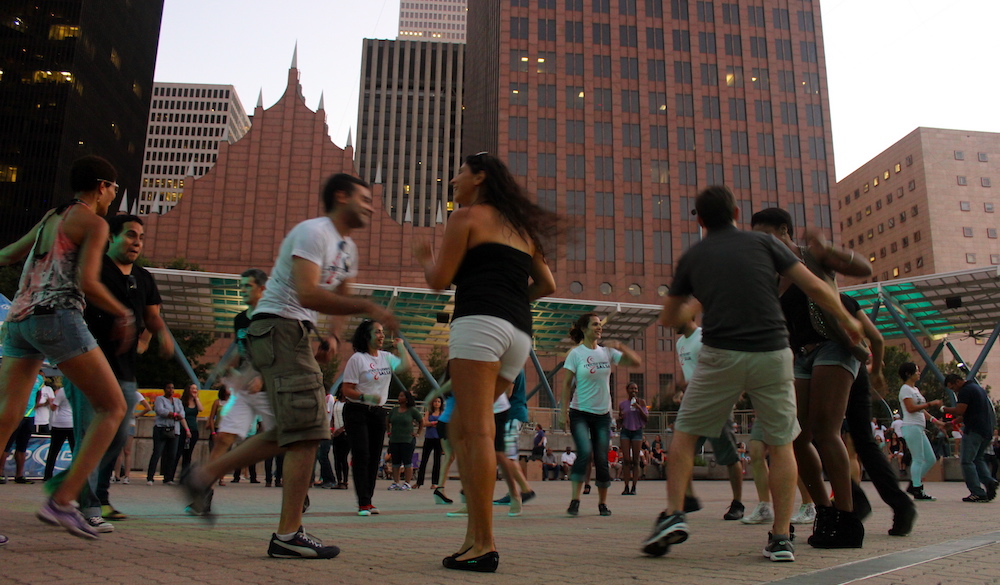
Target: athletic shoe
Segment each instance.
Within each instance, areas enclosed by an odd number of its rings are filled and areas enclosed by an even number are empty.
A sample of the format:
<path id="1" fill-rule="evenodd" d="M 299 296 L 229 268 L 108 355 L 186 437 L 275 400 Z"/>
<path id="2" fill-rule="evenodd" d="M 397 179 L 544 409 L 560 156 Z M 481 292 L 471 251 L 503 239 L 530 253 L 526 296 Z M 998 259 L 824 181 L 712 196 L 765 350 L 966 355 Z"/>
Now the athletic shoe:
<path id="1" fill-rule="evenodd" d="M 4 536 L 5 535 L 0 535 L 0 546 L 6 545 L 9 541 L 8 537 Z"/>
<path id="2" fill-rule="evenodd" d="M 335 489 L 336 485 L 338 485 L 333 482 L 324 482 L 315 487 L 317 487 L 324 489 Z"/>
<path id="3" fill-rule="evenodd" d="M 893 526 L 887 533 L 891 536 L 905 536 L 909 535 L 913 528 L 917 515 L 916 507 L 912 503 L 906 509 L 894 511 Z"/>
<path id="4" fill-rule="evenodd" d="M 467 506 L 463 506 L 457 510 L 445 513 L 447 517 L 468 517 Z"/>
<path id="5" fill-rule="evenodd" d="M 122 484 L 128 485 L 130 482 L 130 480 L 128 476 L 125 476 L 120 480 Z"/>
<path id="6" fill-rule="evenodd" d="M 774 562 L 792 562 L 795 560 L 794 553 L 794 546 L 790 539 L 781 538 L 777 540 L 769 531 L 768 543 L 763 550 L 763 556 Z"/>
<path id="7" fill-rule="evenodd" d="M 801 504 L 797 513 L 791 518 L 790 522 L 793 524 L 811 524 L 815 521 L 816 515 L 816 508 L 814 503 L 809 503 L 807 504 Z"/>
<path id="8" fill-rule="evenodd" d="M 533 491 L 521 492 L 521 504 L 526 503 L 532 499 L 536 498 L 536 493 Z"/>
<path id="9" fill-rule="evenodd" d="M 99 516 L 87 517 L 86 521 L 97 533 L 109 533 L 114 531 L 114 527 L 111 523 L 106 521 Z"/>
<path id="10" fill-rule="evenodd" d="M 682 543 L 688 539 L 688 530 L 683 513 L 675 513 L 669 515 L 665 512 L 661 512 L 649 537 L 643 541 L 643 553 L 658 557 L 667 553 L 671 545 Z"/>
<path id="11" fill-rule="evenodd" d="M 744 517 L 745 506 L 740 502 L 736 500 L 732 500 L 731 504 L 728 511 L 724 516 L 724 520 L 731 521 L 738 520 Z"/>
<path id="12" fill-rule="evenodd" d="M 684 505 L 683 510 L 685 514 L 701 510 L 702 506 L 700 500 L 693 496 L 685 496 L 684 501 Z"/>
<path id="13" fill-rule="evenodd" d="M 493 505 L 507 506 L 511 505 L 511 498 L 509 493 L 502 497 L 493 501 Z"/>
<path id="14" fill-rule="evenodd" d="M 572 499 L 566 513 L 571 516 L 577 516 L 579 513 L 580 504 L 580 500 Z"/>
<path id="15" fill-rule="evenodd" d="M 962 498 L 962 502 L 977 503 L 987 503 L 990 501 L 987 497 L 979 496 L 974 494 L 970 494 L 969 496 Z"/>
<path id="16" fill-rule="evenodd" d="M 508 515 L 512 517 L 520 516 L 522 512 L 522 506 L 523 500 L 519 498 L 513 498 L 510 504 L 509 503 Z"/>
<path id="17" fill-rule="evenodd" d="M 759 502 L 750 515 L 743 518 L 740 521 L 745 524 L 763 524 L 772 522 L 774 517 L 770 502 Z"/>
<path id="18" fill-rule="evenodd" d="M 101 515 L 103 519 L 116 521 L 125 520 L 129 517 L 127 515 L 119 511 L 110 505 L 101 505 Z"/>
<path id="19" fill-rule="evenodd" d="M 35 513 L 38 519 L 50 525 L 61 526 L 75 536 L 93 539 L 97 538 L 97 531 L 89 524 L 74 506 L 61 506 L 49 498 L 43 506 Z"/>
<path id="20" fill-rule="evenodd" d="M 325 546 L 316 539 L 299 530 L 291 540 L 285 541 L 279 539 L 277 535 L 273 533 L 268 550 L 268 556 L 275 558 L 315 558 L 328 559 L 336 557 L 341 550 L 335 546 Z"/>
<path id="21" fill-rule="evenodd" d="M 986 487 L 986 496 L 989 501 L 995 500 L 997 493 L 998 485 L 1000 482 L 993 482 Z"/>
<path id="22" fill-rule="evenodd" d="M 368 505 L 364 506 L 359 507 L 358 511 L 358 515 L 361 516 L 368 516 L 372 515 L 370 509 L 374 506 Z"/>
<path id="23" fill-rule="evenodd" d="M 402 489 L 399 484 L 395 483 L 393 483 L 386 489 L 389 491 L 398 491 Z"/>
<path id="24" fill-rule="evenodd" d="M 936 501 L 936 498 L 931 496 L 927 494 L 923 491 L 923 486 L 915 488 L 911 493 L 914 500 L 927 501 Z"/>
<path id="25" fill-rule="evenodd" d="M 35 482 L 26 478 L 22 476 L 23 477 L 15 477 L 15 478 L 14 482 L 18 484 L 32 484 Z"/>
<path id="26" fill-rule="evenodd" d="M 602 503 L 603 504 L 599 504 L 599 515 L 602 516 L 610 516 L 613 514 L 610 510 L 606 505 Z"/>
<path id="27" fill-rule="evenodd" d="M 402 491 L 408 491 L 412 489 L 412 487 L 407 483 L 405 482 L 400 485 L 399 489 Z"/>
<path id="28" fill-rule="evenodd" d="M 200 464 L 194 463 L 183 471 L 180 478 L 180 484 L 186 495 L 187 500 L 191 509 L 196 515 L 214 523 L 215 518 L 211 511 L 211 502 L 213 490 L 212 486 L 215 482 L 213 481 L 207 484 L 198 483 L 194 478 L 196 473 L 200 470 Z"/>
<path id="29" fill-rule="evenodd" d="M 151 486 L 155 484 L 154 483 L 152 480 L 147 480 L 146 483 L 147 486 Z"/>

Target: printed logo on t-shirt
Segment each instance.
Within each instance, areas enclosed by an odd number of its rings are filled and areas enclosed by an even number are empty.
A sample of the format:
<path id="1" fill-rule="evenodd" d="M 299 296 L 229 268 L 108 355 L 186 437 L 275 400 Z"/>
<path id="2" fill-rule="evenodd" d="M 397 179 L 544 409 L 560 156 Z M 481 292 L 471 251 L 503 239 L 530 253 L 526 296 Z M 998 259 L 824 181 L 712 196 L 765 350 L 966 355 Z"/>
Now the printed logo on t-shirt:
<path id="1" fill-rule="evenodd" d="M 332 263 L 324 269 L 324 284 L 329 287 L 336 287 L 350 271 L 353 260 L 350 254 L 347 250 L 347 241 L 343 240 L 339 243 L 337 252 L 333 259 Z"/>
<path id="2" fill-rule="evenodd" d="M 378 368 L 376 363 L 370 361 L 369 366 L 369 370 L 373 380 L 379 380 L 381 376 L 390 375 L 392 370 L 391 367 Z"/>
<path id="3" fill-rule="evenodd" d="M 609 361 L 605 361 L 595 358 L 595 356 L 588 356 L 586 362 L 589 369 L 589 374 L 595 374 L 597 371 L 605 369 L 610 369 L 611 365 Z"/>

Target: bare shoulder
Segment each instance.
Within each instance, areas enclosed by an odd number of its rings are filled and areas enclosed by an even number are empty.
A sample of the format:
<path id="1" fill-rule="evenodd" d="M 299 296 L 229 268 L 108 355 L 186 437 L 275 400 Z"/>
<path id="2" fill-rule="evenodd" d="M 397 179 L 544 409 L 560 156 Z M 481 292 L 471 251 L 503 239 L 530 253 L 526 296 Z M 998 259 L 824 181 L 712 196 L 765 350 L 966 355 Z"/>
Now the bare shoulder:
<path id="1" fill-rule="evenodd" d="M 105 240 L 107 237 L 109 229 L 107 221 L 104 218 L 75 206 L 64 212 L 69 214 L 64 221 L 63 225 L 63 229 L 67 235 L 77 243 L 92 239 Z"/>

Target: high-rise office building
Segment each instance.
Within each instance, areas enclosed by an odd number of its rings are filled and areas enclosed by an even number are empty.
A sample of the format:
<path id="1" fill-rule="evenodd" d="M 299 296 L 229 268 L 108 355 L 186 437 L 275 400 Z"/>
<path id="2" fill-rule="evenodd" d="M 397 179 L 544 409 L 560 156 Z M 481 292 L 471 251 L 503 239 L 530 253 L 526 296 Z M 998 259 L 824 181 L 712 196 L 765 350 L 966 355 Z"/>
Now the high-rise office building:
<path id="1" fill-rule="evenodd" d="M 992 186 L 992 179 L 1000 177 L 1000 133 L 980 132 L 919 127 L 837 183 L 835 193 L 840 211 L 840 233 L 844 245 L 869 259 L 875 272 L 871 278 L 843 278 L 848 285 L 912 278 L 925 275 L 1000 266 L 1000 240 L 998 234 L 1000 195 Z M 962 356 L 971 360 L 979 354 L 987 338 L 971 324 L 968 331 L 948 335 Z M 1000 369 L 1000 356 L 994 350 L 984 364 L 983 372 Z M 976 310 L 968 297 L 963 308 L 960 296 L 954 311 L 971 313 Z M 922 337 L 921 341 L 928 349 L 938 341 Z"/>
<path id="2" fill-rule="evenodd" d="M 358 169 L 361 177 L 369 181 L 380 179 L 384 186 L 385 208 L 392 218 L 401 223 L 411 223 L 416 226 L 427 226 L 443 222 L 450 208 L 450 180 L 461 166 L 462 88 L 465 48 L 464 44 L 421 41 L 364 39 L 358 122 Z"/>
<path id="3" fill-rule="evenodd" d="M 729 184 L 738 198 L 741 225 L 747 226 L 752 212 L 777 205 L 790 211 L 797 225 L 817 226 L 831 236 L 837 210 L 831 208 L 830 179 L 834 172 L 819 1 L 737 0 L 730 2 L 697 0 L 469 0 L 464 101 L 463 150 L 496 152 L 542 204 L 566 218 L 570 235 L 554 245 L 549 254 L 561 297 L 660 303 L 668 289 L 677 259 L 702 236 L 692 211 L 697 190 L 713 184 Z M 672 332 L 656 326 L 634 344 L 647 358 L 641 371 L 628 374 L 650 395 L 671 389 L 676 368 Z"/>
<path id="4" fill-rule="evenodd" d="M 84 155 L 96 154 L 105 157 L 118 169 L 120 190 L 134 195 L 139 189 L 147 117 L 164 0 L 129 2 L 122 0 L 8 0 L 0 4 L 0 144 L 0 241 L 9 242 L 23 234 L 52 206 L 70 199 L 69 171 L 72 161 Z"/>
<path id="5" fill-rule="evenodd" d="M 424 40 L 461 43 L 465 41 L 466 17 L 466 0 L 423 0 L 419 2 L 411 2 L 403 0 L 400 5 L 398 33 L 397 40 Z"/>
<path id="6" fill-rule="evenodd" d="M 250 120 L 233 86 L 156 82 L 153 87 L 153 94 L 146 137 L 141 186 L 134 210 L 141 214 L 165 213 L 174 207 L 183 192 L 185 177 L 201 177 L 217 162 L 219 142 L 234 143 L 244 136 L 250 127 Z"/>

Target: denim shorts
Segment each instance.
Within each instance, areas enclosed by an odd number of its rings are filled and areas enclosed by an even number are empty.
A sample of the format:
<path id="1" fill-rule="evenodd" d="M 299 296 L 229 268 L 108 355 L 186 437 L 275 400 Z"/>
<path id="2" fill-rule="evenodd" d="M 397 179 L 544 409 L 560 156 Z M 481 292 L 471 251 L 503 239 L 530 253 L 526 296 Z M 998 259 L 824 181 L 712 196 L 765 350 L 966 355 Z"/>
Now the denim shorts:
<path id="1" fill-rule="evenodd" d="M 643 437 L 643 429 L 641 428 L 635 430 L 631 430 L 623 428 L 620 432 L 620 439 L 625 440 L 637 441 L 641 441 Z"/>
<path id="2" fill-rule="evenodd" d="M 58 309 L 53 314 L 31 315 L 18 322 L 5 322 L 3 328 L 3 356 L 27 359 L 48 359 L 50 363 L 58 364 L 86 353 L 99 346 L 87 326 L 80 311 L 73 309 Z"/>
<path id="3" fill-rule="evenodd" d="M 860 361 L 852 355 L 848 349 L 834 341 L 827 341 L 819 344 L 809 353 L 804 355 L 800 353 L 796 354 L 794 364 L 794 379 L 812 379 L 812 371 L 815 366 L 828 365 L 839 366 L 851 373 L 852 377 L 856 377 L 860 367 Z"/>

